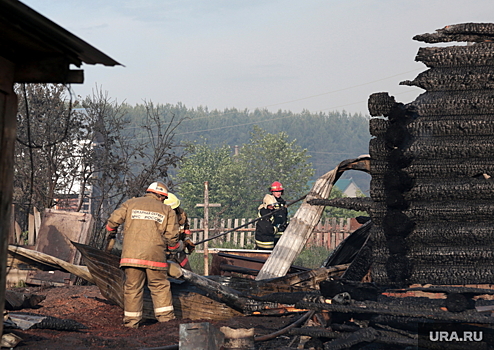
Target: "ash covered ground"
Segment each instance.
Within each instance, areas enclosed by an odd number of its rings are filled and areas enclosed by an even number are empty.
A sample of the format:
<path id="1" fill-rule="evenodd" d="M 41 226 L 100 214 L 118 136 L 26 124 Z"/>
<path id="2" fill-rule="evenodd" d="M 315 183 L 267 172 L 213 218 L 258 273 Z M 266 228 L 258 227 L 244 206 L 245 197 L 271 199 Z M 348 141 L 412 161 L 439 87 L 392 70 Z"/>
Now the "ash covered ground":
<path id="1" fill-rule="evenodd" d="M 69 349 L 74 350 L 107 348 L 112 349 L 142 349 L 179 344 L 179 324 L 184 323 L 192 323 L 209 322 L 217 327 L 226 326 L 234 328 L 255 328 L 255 336 L 269 334 L 286 326 L 294 321 L 294 316 L 275 317 L 259 316 L 251 316 L 237 317 L 223 321 L 177 319 L 166 323 L 148 322 L 138 329 L 130 329 L 122 326 L 123 310 L 105 299 L 101 294 L 97 286 L 65 286 L 61 287 L 38 287 L 9 289 L 19 292 L 43 295 L 47 298 L 40 303 L 38 308 L 10 311 L 14 313 L 30 313 L 77 321 L 88 328 L 75 331 L 65 331 L 45 329 L 35 329 L 23 330 L 6 328 L 3 333 L 13 333 L 24 339 L 14 349 L 42 350 Z M 268 341 L 256 343 L 256 349 L 281 349 L 290 343 L 290 338 L 283 336 Z"/>

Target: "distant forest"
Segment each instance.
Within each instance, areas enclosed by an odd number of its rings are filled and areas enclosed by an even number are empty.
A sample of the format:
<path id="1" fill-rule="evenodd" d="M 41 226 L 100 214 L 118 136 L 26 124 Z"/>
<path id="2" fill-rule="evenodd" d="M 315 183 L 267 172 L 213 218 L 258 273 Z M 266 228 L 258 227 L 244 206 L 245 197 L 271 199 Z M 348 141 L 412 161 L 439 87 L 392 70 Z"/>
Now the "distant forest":
<path id="1" fill-rule="evenodd" d="M 279 111 L 275 113 L 257 109 L 253 111 L 232 109 L 226 109 L 222 111 L 214 110 L 210 111 L 207 107 L 199 107 L 195 109 L 188 108 L 180 103 L 176 105 L 158 105 L 159 110 L 170 118 L 184 119 L 176 130 L 176 140 L 184 144 L 195 141 L 217 146 L 228 144 L 233 152 L 237 144 L 241 153 L 241 145 L 248 142 L 255 124 L 269 133 L 285 132 L 290 140 L 294 140 L 312 156 L 310 160 L 315 170 L 314 179 L 333 169 L 337 164 L 346 159 L 354 158 L 360 155 L 368 153 L 370 136 L 369 131 L 369 117 L 358 114 L 351 115 L 340 111 L 313 114 L 306 111 L 299 113 L 293 113 L 289 111 Z M 370 176 L 364 173 L 356 171 L 345 172 L 342 178 L 352 178 L 363 191 L 368 195 Z M 139 125 L 147 113 L 144 105 L 129 106 L 125 104 L 125 109 L 134 125 Z M 129 136 L 134 137 L 140 137 L 130 131 Z"/>

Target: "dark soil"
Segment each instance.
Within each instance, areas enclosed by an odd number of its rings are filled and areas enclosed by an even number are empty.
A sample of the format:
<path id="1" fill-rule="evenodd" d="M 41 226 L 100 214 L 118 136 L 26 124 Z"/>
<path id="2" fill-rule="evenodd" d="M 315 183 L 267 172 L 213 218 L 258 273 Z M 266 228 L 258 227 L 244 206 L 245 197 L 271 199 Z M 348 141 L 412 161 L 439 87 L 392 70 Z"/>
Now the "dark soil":
<path id="1" fill-rule="evenodd" d="M 224 321 L 211 322 L 207 320 L 176 319 L 165 323 L 147 322 L 138 329 L 130 329 L 122 326 L 123 309 L 111 303 L 102 296 L 97 286 L 64 286 L 47 288 L 39 287 L 11 289 L 27 293 L 45 295 L 46 299 L 35 309 L 16 310 L 11 312 L 27 312 L 64 319 L 69 319 L 79 322 L 88 328 L 75 331 L 64 331 L 45 329 L 36 329 L 22 330 L 5 328 L 4 333 L 13 333 L 24 339 L 14 349 L 44 350 L 67 349 L 73 350 L 109 348 L 118 349 L 141 349 L 161 347 L 179 343 L 179 325 L 183 323 L 194 323 L 209 322 L 218 328 L 222 326 L 228 326 L 232 328 L 255 328 L 255 336 L 270 334 L 286 326 L 294 321 L 294 316 L 275 317 L 259 316 L 251 316 L 237 317 Z M 256 349 L 281 349 L 289 344 L 291 339 L 285 336 L 281 336 L 272 340 L 256 343 Z"/>

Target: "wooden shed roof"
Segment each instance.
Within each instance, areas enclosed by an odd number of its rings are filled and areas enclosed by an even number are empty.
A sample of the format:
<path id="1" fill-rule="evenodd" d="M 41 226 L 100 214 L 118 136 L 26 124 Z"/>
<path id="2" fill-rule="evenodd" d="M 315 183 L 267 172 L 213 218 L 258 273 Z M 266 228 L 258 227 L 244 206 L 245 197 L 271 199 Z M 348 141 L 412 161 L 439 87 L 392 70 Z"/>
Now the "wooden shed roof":
<path id="1" fill-rule="evenodd" d="M 40 81 L 47 82 L 83 82 L 81 81 L 51 81 L 42 76 L 44 72 L 51 71 L 51 74 L 62 66 L 64 71 L 66 80 L 70 80 L 69 65 L 73 64 L 79 68 L 82 63 L 91 64 L 102 64 L 106 66 L 121 65 L 119 63 L 105 54 L 42 15 L 17 0 L 0 0 L 0 56 L 16 64 L 18 68 L 16 74 L 16 82 L 36 82 Z"/>

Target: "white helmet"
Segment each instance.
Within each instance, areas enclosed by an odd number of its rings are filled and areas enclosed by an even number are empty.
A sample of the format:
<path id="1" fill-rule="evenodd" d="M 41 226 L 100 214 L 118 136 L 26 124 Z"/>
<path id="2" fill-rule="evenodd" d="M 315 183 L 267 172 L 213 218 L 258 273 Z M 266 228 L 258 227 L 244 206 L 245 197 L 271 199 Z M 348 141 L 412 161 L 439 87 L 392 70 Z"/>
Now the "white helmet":
<path id="1" fill-rule="evenodd" d="M 173 209 L 174 209 L 180 206 L 180 200 L 172 193 L 168 193 L 168 198 L 162 202 L 167 205 L 168 205 Z"/>
<path id="2" fill-rule="evenodd" d="M 260 205 L 259 209 L 263 208 L 267 209 L 268 206 L 276 206 L 274 205 L 278 203 L 277 202 L 276 198 L 272 195 L 270 194 L 266 194 L 263 199 L 263 203 L 264 204 Z"/>
<path id="3" fill-rule="evenodd" d="M 151 192 L 164 196 L 168 196 L 168 189 L 164 183 L 160 182 L 154 182 L 148 187 L 147 192 Z"/>

